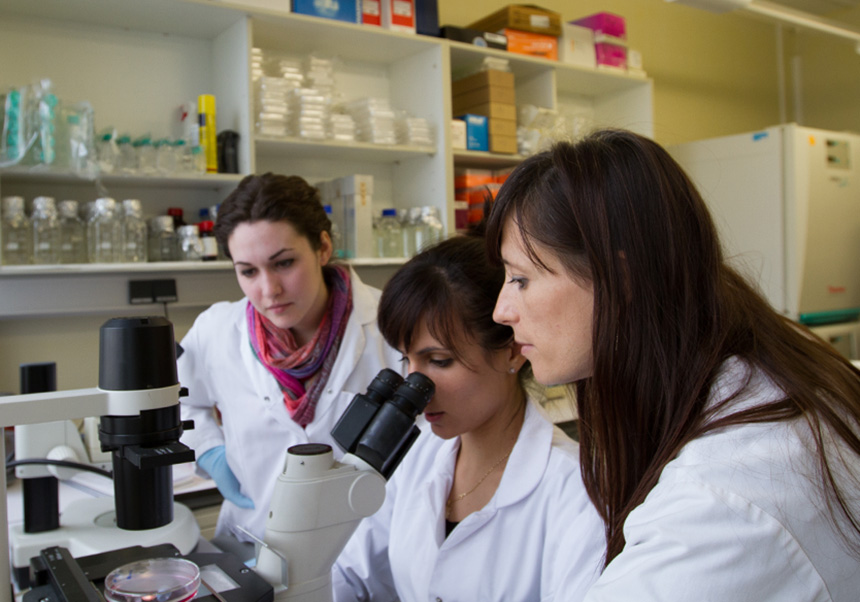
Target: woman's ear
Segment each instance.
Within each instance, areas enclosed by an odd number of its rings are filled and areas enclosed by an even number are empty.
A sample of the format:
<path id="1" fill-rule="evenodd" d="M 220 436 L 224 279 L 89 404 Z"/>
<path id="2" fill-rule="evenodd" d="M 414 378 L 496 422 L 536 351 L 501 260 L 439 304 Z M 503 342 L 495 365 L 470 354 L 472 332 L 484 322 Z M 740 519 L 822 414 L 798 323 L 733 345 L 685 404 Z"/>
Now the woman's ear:
<path id="1" fill-rule="evenodd" d="M 320 250 L 319 248 L 320 265 L 323 266 L 327 265 L 331 258 L 333 253 L 333 245 L 331 237 L 327 230 L 320 233 Z"/>

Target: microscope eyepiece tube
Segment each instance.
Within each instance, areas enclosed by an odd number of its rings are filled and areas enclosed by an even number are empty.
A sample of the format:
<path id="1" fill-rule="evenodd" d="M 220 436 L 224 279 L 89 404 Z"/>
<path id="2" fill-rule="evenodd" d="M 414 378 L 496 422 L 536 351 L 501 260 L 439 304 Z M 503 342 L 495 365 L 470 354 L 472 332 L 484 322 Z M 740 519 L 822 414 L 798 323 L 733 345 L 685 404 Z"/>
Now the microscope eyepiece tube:
<path id="1" fill-rule="evenodd" d="M 369 464 L 387 479 L 399 463 L 418 435 L 418 429 L 414 424 L 417 416 L 423 411 L 435 392 L 435 386 L 431 379 L 420 373 L 412 372 L 400 385 L 392 398 L 384 403 L 360 437 L 354 453 Z"/>

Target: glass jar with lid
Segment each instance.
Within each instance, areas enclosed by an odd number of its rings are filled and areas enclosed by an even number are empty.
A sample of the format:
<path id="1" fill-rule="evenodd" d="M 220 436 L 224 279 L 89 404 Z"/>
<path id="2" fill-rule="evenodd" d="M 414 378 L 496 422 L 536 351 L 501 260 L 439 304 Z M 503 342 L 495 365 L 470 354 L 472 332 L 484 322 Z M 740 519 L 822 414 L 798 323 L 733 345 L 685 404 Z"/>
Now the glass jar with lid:
<path id="1" fill-rule="evenodd" d="M 40 196 L 33 199 L 33 208 L 31 220 L 32 230 L 32 255 L 34 264 L 43 265 L 52 265 L 58 263 L 60 246 L 59 235 L 59 222 L 54 197 Z"/>
<path id="2" fill-rule="evenodd" d="M 85 224 L 79 217 L 79 209 L 78 202 L 74 200 L 64 200 L 59 203 L 58 209 L 59 221 L 59 241 L 60 245 L 59 258 L 59 263 L 66 264 L 75 264 L 87 262 L 86 229 Z"/>
<path id="3" fill-rule="evenodd" d="M 177 233 L 178 243 L 179 259 L 183 261 L 201 261 L 203 257 L 203 244 L 200 238 L 199 229 L 197 225 L 184 225 L 179 228 Z"/>
<path id="4" fill-rule="evenodd" d="M 148 255 L 149 261 L 154 262 L 169 261 L 173 261 L 177 260 L 177 240 L 173 217 L 169 215 L 161 215 L 151 218 L 149 222 Z"/>

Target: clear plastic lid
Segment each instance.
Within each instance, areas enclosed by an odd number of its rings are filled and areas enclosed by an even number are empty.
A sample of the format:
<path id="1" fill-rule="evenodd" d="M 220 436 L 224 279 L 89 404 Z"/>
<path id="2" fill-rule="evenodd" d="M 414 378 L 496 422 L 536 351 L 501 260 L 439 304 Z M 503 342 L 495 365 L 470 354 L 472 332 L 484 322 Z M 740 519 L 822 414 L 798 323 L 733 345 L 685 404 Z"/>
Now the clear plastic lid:
<path id="1" fill-rule="evenodd" d="M 130 563 L 113 570 L 105 579 L 105 597 L 108 602 L 181 602 L 190 601 L 195 597 L 200 584 L 200 574 L 199 567 L 189 560 L 178 558 L 154 558 Z"/>

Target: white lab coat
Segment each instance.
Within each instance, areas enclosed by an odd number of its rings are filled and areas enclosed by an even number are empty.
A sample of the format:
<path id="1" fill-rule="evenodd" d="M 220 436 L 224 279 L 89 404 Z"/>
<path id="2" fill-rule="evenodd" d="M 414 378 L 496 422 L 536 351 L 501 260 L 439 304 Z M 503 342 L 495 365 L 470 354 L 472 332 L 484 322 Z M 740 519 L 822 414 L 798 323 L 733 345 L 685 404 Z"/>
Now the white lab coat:
<path id="1" fill-rule="evenodd" d="M 445 538 L 445 505 L 451 487 L 460 438 L 444 441 L 426 428 L 389 481 L 386 501 L 378 513 L 363 521 L 334 566 L 333 575 L 335 601 L 362 600 L 442 601 L 446 602 L 543 601 L 561 599 L 559 587 L 569 567 L 576 566 L 579 571 L 568 580 L 565 599 L 579 600 L 600 573 L 605 546 L 603 524 L 586 495 L 580 474 L 578 446 L 553 425 L 530 403 L 526 412 L 524 423 L 495 495 L 484 508 L 468 516 Z"/>
<path id="2" fill-rule="evenodd" d="M 624 526 L 626 548 L 612 561 L 586 598 L 587 602 L 665 602 L 694 600 L 704 602 L 857 602 L 860 598 L 860 558 L 849 554 L 841 537 L 835 532 L 818 484 L 815 461 L 810 452 L 809 431 L 801 421 L 744 425 L 713 432 L 688 444 L 665 468 L 659 481 L 642 504 L 631 512 Z M 712 392 L 712 402 L 725 399 L 740 387 L 747 371 L 745 364 L 733 358 L 727 362 Z M 770 381 L 756 373 L 752 381 L 753 393 L 737 401 L 737 407 L 748 407 L 783 396 Z M 854 515 L 860 510 L 860 494 L 856 487 L 852 490 Z M 860 470 L 856 455 L 846 455 L 856 473 Z M 846 527 L 845 531 L 857 546 L 857 536 Z"/>
<path id="3" fill-rule="evenodd" d="M 248 537 L 233 528 L 240 525 L 258 537 L 263 536 L 270 502 L 277 476 L 283 470 L 287 448 L 295 444 L 317 442 L 331 444 L 338 459 L 342 454 L 330 435 L 330 431 L 356 394 L 365 392 L 367 386 L 383 367 L 401 371 L 400 355 L 386 344 L 377 328 L 376 315 L 380 291 L 366 285 L 350 270 L 353 305 L 336 360 L 315 411 L 314 420 L 304 429 L 290 417 L 277 381 L 255 357 L 250 344 L 245 313 L 247 300 L 217 303 L 199 315 L 181 345 L 184 351 L 178 361 L 179 381 L 190 393 L 181 400 L 182 419 L 194 419 L 195 428 L 184 433 L 181 440 L 194 449 L 198 457 L 211 448 L 225 443 L 228 463 L 241 485 L 241 491 L 255 502 L 255 509 L 242 509 L 227 501 L 223 503 L 216 528 L 216 536 L 231 533 L 240 540 L 249 541 Z M 213 406 L 220 410 L 223 426 L 218 424 L 213 415 Z"/>

